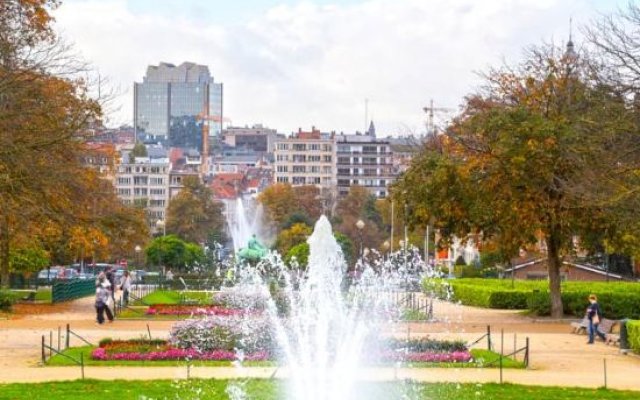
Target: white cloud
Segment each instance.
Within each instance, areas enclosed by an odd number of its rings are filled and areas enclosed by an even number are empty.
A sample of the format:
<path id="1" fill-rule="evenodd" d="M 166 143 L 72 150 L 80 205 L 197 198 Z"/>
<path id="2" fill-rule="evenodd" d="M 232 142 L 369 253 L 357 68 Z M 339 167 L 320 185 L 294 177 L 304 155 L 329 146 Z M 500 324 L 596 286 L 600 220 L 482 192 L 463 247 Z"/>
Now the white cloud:
<path id="1" fill-rule="evenodd" d="M 503 56 L 514 61 L 525 45 L 553 39 L 557 42 L 567 39 L 569 15 L 579 22 L 585 22 L 596 13 L 588 0 L 371 0 L 359 4 L 322 6 L 307 2 L 292 6 L 276 6 L 244 23 L 230 22 L 223 26 L 177 16 L 173 18 L 130 12 L 125 0 L 90 0 L 64 4 L 56 13 L 59 27 L 85 57 L 114 82 L 127 89 L 120 99 L 121 110 L 111 117 L 114 122 L 132 122 L 132 83 L 141 80 L 147 65 L 165 61 L 176 63 L 191 61 L 209 65 L 215 79 L 225 83 L 225 113 L 236 124 L 264 123 L 285 132 L 313 125 L 324 130 L 351 131 L 364 128 L 364 98 L 370 99 L 370 112 L 380 132 L 393 134 L 409 129 L 421 131 L 424 121 L 422 109 L 432 97 L 441 106 L 457 106 L 477 81 L 475 72 L 500 63 Z"/>

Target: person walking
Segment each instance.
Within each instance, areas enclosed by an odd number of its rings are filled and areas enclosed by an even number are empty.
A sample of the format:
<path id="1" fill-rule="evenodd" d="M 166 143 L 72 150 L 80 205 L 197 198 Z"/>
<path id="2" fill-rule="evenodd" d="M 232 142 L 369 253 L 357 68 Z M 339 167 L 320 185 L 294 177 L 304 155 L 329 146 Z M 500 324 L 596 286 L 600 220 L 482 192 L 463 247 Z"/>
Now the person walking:
<path id="1" fill-rule="evenodd" d="M 97 323 L 101 325 L 103 324 L 105 320 L 104 315 L 106 311 L 107 318 L 109 322 L 113 322 L 113 315 L 111 311 L 108 306 L 108 302 L 110 297 L 110 293 L 108 288 L 110 283 L 105 279 L 101 279 L 96 285 L 96 290 L 95 303 Z"/>
<path id="2" fill-rule="evenodd" d="M 115 281 L 115 274 L 113 270 L 113 267 L 108 267 L 105 274 L 106 278 L 110 285 L 110 296 L 112 300 L 114 305 L 115 305 L 115 292 L 116 288 Z"/>
<path id="3" fill-rule="evenodd" d="M 602 316 L 601 310 L 599 305 L 597 301 L 597 297 L 594 293 L 589 296 L 589 305 L 586 312 L 586 315 L 589 321 L 589 337 L 588 344 L 593 344 L 596 333 L 603 341 L 606 339 L 605 334 L 599 331 L 598 329 Z"/>
<path id="4" fill-rule="evenodd" d="M 122 292 L 122 303 L 126 306 L 128 303 L 129 297 L 129 293 L 131 286 L 131 277 L 129 271 L 124 271 L 121 280 L 120 284 L 120 288 Z"/>

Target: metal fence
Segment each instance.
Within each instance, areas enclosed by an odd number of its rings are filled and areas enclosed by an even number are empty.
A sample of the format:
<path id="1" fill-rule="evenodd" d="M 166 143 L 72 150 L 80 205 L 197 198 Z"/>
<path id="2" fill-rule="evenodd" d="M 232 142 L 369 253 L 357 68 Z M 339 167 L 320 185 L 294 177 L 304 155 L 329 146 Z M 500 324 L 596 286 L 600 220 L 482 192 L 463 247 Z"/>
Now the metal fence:
<path id="1" fill-rule="evenodd" d="M 95 293 L 95 280 L 84 280 L 76 279 L 74 280 L 55 281 L 52 286 L 52 303 L 67 301 L 88 296 Z"/>

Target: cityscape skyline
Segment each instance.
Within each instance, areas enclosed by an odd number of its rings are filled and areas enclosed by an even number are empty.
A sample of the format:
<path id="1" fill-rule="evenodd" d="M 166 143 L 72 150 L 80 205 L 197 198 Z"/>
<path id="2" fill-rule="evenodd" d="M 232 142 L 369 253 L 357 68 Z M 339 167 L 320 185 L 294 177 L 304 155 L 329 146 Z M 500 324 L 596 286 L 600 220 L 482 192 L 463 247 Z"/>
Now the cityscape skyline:
<path id="1" fill-rule="evenodd" d="M 443 0 L 397 2 L 385 0 L 340 2 L 322 1 L 252 1 L 232 7 L 217 7 L 225 12 L 216 15 L 216 4 L 195 0 L 184 2 L 164 2 L 154 7 L 147 1 L 105 0 L 73 0 L 65 3 L 54 13 L 63 36 L 75 44 L 76 50 L 121 92 L 106 120 L 107 125 L 133 124 L 133 83 L 141 81 L 147 66 L 167 62 L 177 65 L 186 62 L 207 65 L 218 81 L 225 82 L 225 115 L 235 127 L 260 123 L 286 133 L 313 125 L 325 131 L 349 132 L 366 130 L 366 120 L 373 119 L 381 136 L 425 132 L 426 116 L 422 110 L 432 98 L 437 106 L 455 109 L 479 81 L 477 73 L 503 60 L 516 63 L 526 45 L 544 40 L 563 46 L 569 35 L 569 17 L 574 19 L 574 37 L 580 49 L 580 33 L 578 27 L 601 12 L 611 12 L 626 2 L 596 0 L 490 1 L 479 4 L 470 0 L 447 2 Z M 447 115 L 436 115 L 437 123 L 445 122 Z M 90 16 L 101 14 L 99 22 Z"/>

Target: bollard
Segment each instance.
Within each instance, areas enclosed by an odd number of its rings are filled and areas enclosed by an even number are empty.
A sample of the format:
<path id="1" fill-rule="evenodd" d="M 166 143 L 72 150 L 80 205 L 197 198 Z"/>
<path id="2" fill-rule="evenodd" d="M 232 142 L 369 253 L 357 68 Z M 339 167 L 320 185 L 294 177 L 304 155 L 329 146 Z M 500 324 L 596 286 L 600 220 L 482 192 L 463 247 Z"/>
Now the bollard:
<path id="1" fill-rule="evenodd" d="M 191 365 L 190 360 L 187 360 L 187 380 L 190 379 L 190 373 Z"/>
<path id="2" fill-rule="evenodd" d="M 62 327 L 58 326 L 58 345 L 57 350 L 60 351 L 61 351 L 61 328 Z"/>
<path id="3" fill-rule="evenodd" d="M 500 384 L 504 383 L 503 382 L 503 364 L 504 344 L 504 329 L 502 329 L 501 332 L 501 348 L 499 361 L 500 375 Z"/>
<path id="4" fill-rule="evenodd" d="M 83 380 L 85 379 L 84 362 L 83 352 L 80 353 L 80 357 L 81 375 L 81 379 Z"/>
<path id="5" fill-rule="evenodd" d="M 515 359 L 515 355 L 517 350 L 517 333 L 514 333 L 514 337 L 513 348 L 514 357 Z"/>
<path id="6" fill-rule="evenodd" d="M 488 346 L 488 350 L 491 351 L 492 349 L 491 334 L 491 330 L 490 325 L 487 325 L 487 330 Z"/>
<path id="7" fill-rule="evenodd" d="M 525 358 L 524 360 L 525 368 L 528 368 L 529 364 L 530 345 L 529 337 L 527 337 L 526 340 Z"/>
<path id="8" fill-rule="evenodd" d="M 150 342 L 152 340 L 152 336 L 150 330 L 149 324 L 147 324 L 147 329 Z"/>
<path id="9" fill-rule="evenodd" d="M 50 359 L 52 357 L 52 353 L 53 337 L 53 333 L 54 332 L 50 331 L 49 344 L 49 355 Z"/>
<path id="10" fill-rule="evenodd" d="M 65 348 L 68 349 L 70 344 L 70 324 L 66 324 L 66 329 L 65 344 Z"/>
<path id="11" fill-rule="evenodd" d="M 607 361 L 605 357 L 603 360 L 604 361 L 603 365 L 604 371 L 604 387 L 606 390 L 608 385 L 607 378 Z"/>
<path id="12" fill-rule="evenodd" d="M 42 335 L 41 348 L 41 355 L 43 366 L 46 362 L 45 343 L 45 337 L 46 336 Z"/>

